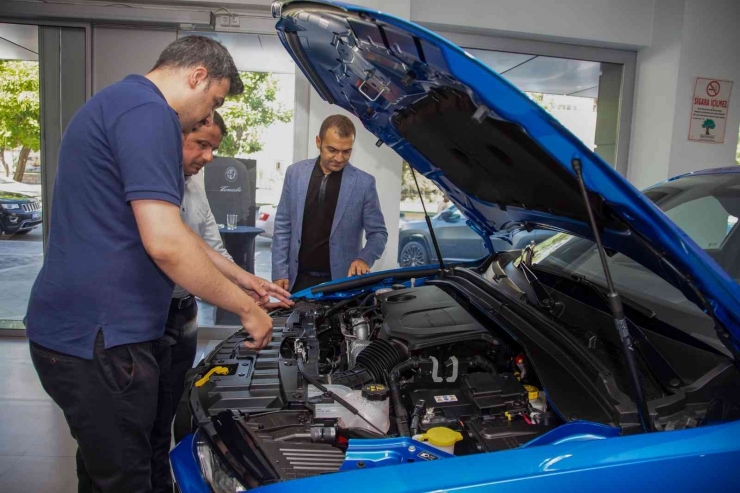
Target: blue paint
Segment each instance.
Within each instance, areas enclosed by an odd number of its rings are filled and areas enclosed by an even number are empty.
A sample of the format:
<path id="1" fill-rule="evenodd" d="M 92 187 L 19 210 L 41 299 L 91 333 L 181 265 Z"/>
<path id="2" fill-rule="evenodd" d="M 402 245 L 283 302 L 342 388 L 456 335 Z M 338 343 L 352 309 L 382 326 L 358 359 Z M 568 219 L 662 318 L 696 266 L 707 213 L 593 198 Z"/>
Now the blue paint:
<path id="1" fill-rule="evenodd" d="M 549 432 L 536 438 L 525 444 L 521 447 L 533 447 L 547 445 L 556 445 L 566 443 L 594 440 L 601 440 L 620 436 L 621 431 L 619 428 L 585 421 L 574 421 L 560 426 Z"/>
<path id="2" fill-rule="evenodd" d="M 375 439 L 350 439 L 345 457 L 345 461 L 340 468 L 340 472 L 391 466 L 402 464 L 409 464 L 422 461 L 433 461 L 455 457 L 454 455 L 435 448 L 425 443 L 417 441 L 407 437 Z"/>
<path id="3" fill-rule="evenodd" d="M 381 471 L 369 470 L 339 473 L 283 483 L 255 489 L 260 493 L 349 491 L 355 493 L 383 491 L 387 493 L 449 491 L 487 491 L 510 493 L 535 492 L 562 493 L 578 491 L 594 491 L 619 493 L 651 490 L 679 492 L 714 491 L 737 491 L 737 462 L 739 458 L 740 422 L 697 429 L 521 448 L 508 451 L 451 458 L 445 460 L 386 467 Z"/>
<path id="4" fill-rule="evenodd" d="M 203 477 L 198 463 L 196 459 L 197 455 L 196 444 L 194 440 L 194 434 L 189 434 L 170 451 L 170 459 L 173 475 L 181 493 L 210 493 L 210 489 L 207 485 Z"/>

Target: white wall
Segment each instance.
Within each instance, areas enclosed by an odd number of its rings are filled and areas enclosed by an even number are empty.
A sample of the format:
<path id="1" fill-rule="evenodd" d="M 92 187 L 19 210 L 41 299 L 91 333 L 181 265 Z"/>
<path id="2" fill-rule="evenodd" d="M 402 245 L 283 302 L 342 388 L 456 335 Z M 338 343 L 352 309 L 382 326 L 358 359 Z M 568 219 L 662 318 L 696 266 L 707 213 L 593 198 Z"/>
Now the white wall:
<path id="1" fill-rule="evenodd" d="M 337 106 L 330 105 L 322 100 L 316 91 L 311 88 L 308 106 L 296 106 L 296 145 L 305 149 L 305 153 L 301 154 L 301 149 L 296 149 L 296 159 L 303 159 L 317 156 L 318 152 L 315 145 L 315 138 L 324 119 L 333 114 L 342 114 L 351 118 L 358 131 L 351 160 L 354 166 L 373 175 L 376 179 L 378 194 L 388 233 L 388 241 L 384 255 L 375 264 L 372 270 L 377 271 L 396 268 L 397 263 L 401 186 L 401 176 L 402 160 L 394 151 L 384 145 L 380 148 L 375 146 L 377 138 L 365 129 L 357 118 Z M 354 0 L 354 4 L 359 4 L 405 18 L 409 17 L 410 7 L 409 0 Z M 297 93 L 306 90 L 307 81 L 302 76 L 297 78 Z M 308 112 L 307 122 L 299 113 L 304 114 Z"/>
<path id="2" fill-rule="evenodd" d="M 679 63 L 681 52 L 681 42 L 684 14 L 681 2 L 674 0 L 657 0 L 655 7 L 655 21 L 651 46 L 638 53 L 630 155 L 627 178 L 640 189 L 667 177 L 672 139 Z"/>
<path id="3" fill-rule="evenodd" d="M 707 168 L 734 165 L 740 121 L 740 56 L 737 48 L 740 44 L 740 2 L 732 0 L 656 0 L 654 32 L 650 47 L 638 53 L 635 107 L 633 122 L 628 179 L 641 188 L 675 175 Z M 689 141 L 688 134 L 692 97 L 696 77 L 706 77 L 734 81 L 724 144 L 713 144 Z"/>
<path id="4" fill-rule="evenodd" d="M 38 26 L 33 25 L 13 24 L 0 23 L 0 60 L 13 60 L 38 61 Z"/>
<path id="5" fill-rule="evenodd" d="M 740 0 L 688 0 L 685 12 L 680 66 L 678 76 L 673 143 L 670 158 L 669 176 L 706 168 L 720 167 L 735 164 L 740 116 Z M 734 81 L 727 121 L 724 144 L 709 144 L 688 140 L 691 106 L 696 76 Z"/>
<path id="6" fill-rule="evenodd" d="M 122 79 L 129 74 L 146 74 L 154 65 L 161 51 L 170 43 L 176 40 L 176 30 L 133 29 L 101 27 L 96 26 L 93 30 L 93 90 L 96 92 Z"/>
<path id="7" fill-rule="evenodd" d="M 594 46 L 628 46 L 637 47 L 650 45 L 652 24 L 653 0 L 518 0 L 514 2 L 510 0 L 411 0 L 411 18 L 414 22 L 432 24 L 436 27 L 451 26 L 455 30 L 465 29 L 486 31 L 500 35 L 552 40 L 588 44 Z"/>

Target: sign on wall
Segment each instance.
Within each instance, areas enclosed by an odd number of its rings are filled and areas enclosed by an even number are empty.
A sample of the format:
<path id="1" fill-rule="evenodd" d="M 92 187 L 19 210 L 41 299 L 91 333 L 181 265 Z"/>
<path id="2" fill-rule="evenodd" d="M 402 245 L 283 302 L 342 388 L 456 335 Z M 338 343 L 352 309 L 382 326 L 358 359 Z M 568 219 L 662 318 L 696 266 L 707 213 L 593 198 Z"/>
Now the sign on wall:
<path id="1" fill-rule="evenodd" d="M 722 80 L 703 78 L 697 78 L 693 94 L 692 107 L 689 135 L 689 140 L 694 141 L 712 143 L 724 143 L 726 123 L 732 86 L 734 82 Z"/>

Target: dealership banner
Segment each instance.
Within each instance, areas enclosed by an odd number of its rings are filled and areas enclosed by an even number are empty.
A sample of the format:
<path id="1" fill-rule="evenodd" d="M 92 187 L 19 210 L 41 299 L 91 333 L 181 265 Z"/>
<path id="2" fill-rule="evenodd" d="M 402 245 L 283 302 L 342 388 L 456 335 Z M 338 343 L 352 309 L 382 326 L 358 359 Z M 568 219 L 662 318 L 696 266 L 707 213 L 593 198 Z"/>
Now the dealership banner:
<path id="1" fill-rule="evenodd" d="M 689 140 L 710 143 L 724 143 L 727 116 L 729 107 L 730 96 L 733 82 L 723 80 L 704 78 L 696 78 L 692 104 L 691 119 L 689 133 Z"/>

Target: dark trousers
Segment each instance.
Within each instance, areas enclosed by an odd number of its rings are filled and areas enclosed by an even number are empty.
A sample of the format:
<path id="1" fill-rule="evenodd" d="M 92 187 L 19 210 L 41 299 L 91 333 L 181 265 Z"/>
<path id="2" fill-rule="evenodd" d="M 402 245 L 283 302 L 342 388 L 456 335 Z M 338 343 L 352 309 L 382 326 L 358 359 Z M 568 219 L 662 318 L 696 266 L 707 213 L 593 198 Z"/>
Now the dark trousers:
<path id="1" fill-rule="evenodd" d="M 166 324 L 164 339 L 170 343 L 171 356 L 172 417 L 176 412 L 178 404 L 183 395 L 186 376 L 187 371 L 192 368 L 197 349 L 197 304 L 193 298 L 188 305 L 184 306 L 177 300 L 173 299 Z"/>
<path id="2" fill-rule="evenodd" d="M 322 283 L 331 281 L 331 275 L 325 276 L 319 276 L 314 273 L 305 272 L 299 271 L 292 289 L 290 293 L 295 293 L 300 291 L 317 285 Z"/>
<path id="3" fill-rule="evenodd" d="M 170 347 L 163 339 L 105 349 L 102 330 L 97 337 L 92 361 L 56 352 L 31 342 L 30 346 L 32 359 L 44 389 L 63 410 L 72 435 L 78 443 L 77 462 L 78 488 L 79 493 L 129 493 L 172 492 L 172 484 L 168 458 L 171 430 Z"/>

